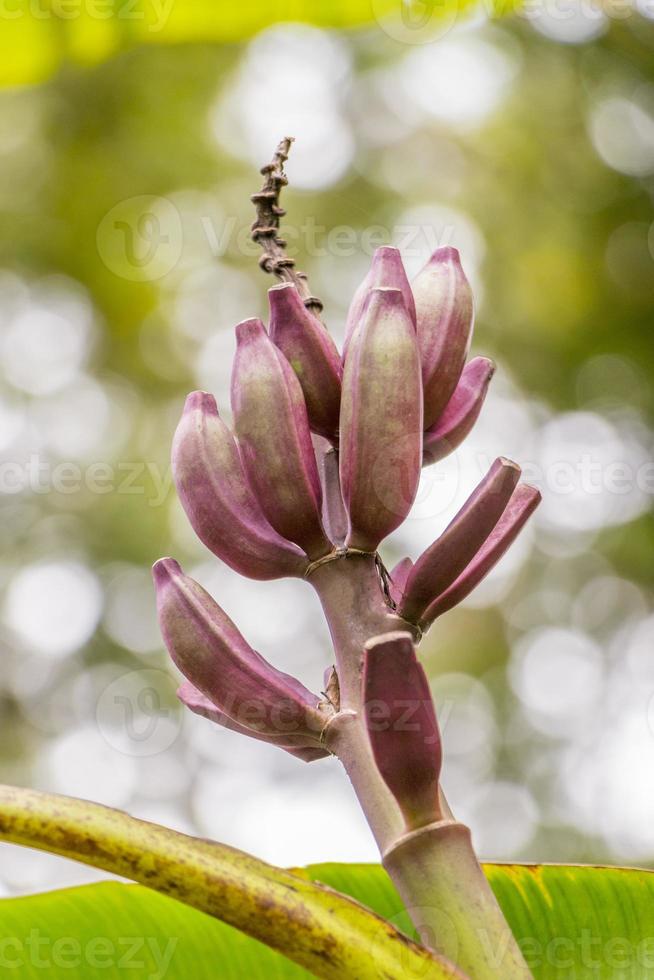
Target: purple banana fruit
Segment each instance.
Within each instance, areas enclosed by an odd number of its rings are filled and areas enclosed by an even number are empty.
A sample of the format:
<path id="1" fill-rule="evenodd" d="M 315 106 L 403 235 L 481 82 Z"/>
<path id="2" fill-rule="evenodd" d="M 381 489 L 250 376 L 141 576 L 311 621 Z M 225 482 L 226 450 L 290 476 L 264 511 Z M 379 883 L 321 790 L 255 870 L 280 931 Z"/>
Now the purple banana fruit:
<path id="1" fill-rule="evenodd" d="M 185 574 L 175 560 L 168 558 L 157 561 L 153 568 L 160 628 L 170 655 L 184 676 L 218 709 L 239 725 L 265 736 L 280 739 L 286 745 L 319 747 L 320 734 L 326 719 L 319 707 L 319 699 L 294 678 L 277 670 L 249 646 L 230 618 L 201 586 Z"/>
<path id="2" fill-rule="evenodd" d="M 211 721 L 225 728 L 281 748 L 302 761 L 309 762 L 330 756 L 329 750 L 319 747 L 298 747 L 284 741 L 284 736 L 274 737 L 246 727 L 236 722 L 214 705 L 212 701 L 203 694 L 190 681 L 185 681 L 177 691 L 177 698 L 194 713 Z"/>
<path id="3" fill-rule="evenodd" d="M 463 271 L 458 251 L 450 246 L 436 250 L 411 284 L 416 305 L 417 333 L 422 365 L 423 379 L 425 428 L 429 429 L 440 417 L 454 391 L 463 370 L 471 338 L 474 313 L 472 291 Z"/>
<path id="4" fill-rule="evenodd" d="M 540 502 L 541 498 L 540 491 L 530 485 L 522 484 L 517 487 L 494 529 L 471 561 L 453 583 L 431 602 L 424 613 L 421 625 L 426 628 L 437 618 L 465 599 L 501 559 L 520 532 Z"/>
<path id="5" fill-rule="evenodd" d="M 458 513 L 441 535 L 418 559 L 409 573 L 399 609 L 400 615 L 410 622 L 419 623 L 429 604 L 449 586 L 471 561 L 494 528 L 506 507 L 520 477 L 520 469 L 515 463 L 500 457 L 493 464 L 490 470 Z"/>
<path id="6" fill-rule="evenodd" d="M 357 289 L 351 302 L 347 317 L 343 356 L 344 361 L 353 334 L 363 317 L 371 289 L 378 287 L 384 287 L 398 289 L 402 292 L 407 311 L 415 326 L 416 320 L 416 309 L 413 294 L 398 249 L 391 246 L 382 246 L 375 251 L 369 271 Z"/>
<path id="7" fill-rule="evenodd" d="M 376 288 L 371 291 L 364 318 L 354 335 L 346 356 L 341 407 L 340 473 L 344 503 L 348 512 L 350 527 L 347 546 L 373 552 L 382 540 L 404 521 L 415 498 L 422 464 L 422 393 L 419 355 L 413 323 L 406 309 L 401 290 Z"/>
<path id="8" fill-rule="evenodd" d="M 471 431 L 480 414 L 495 367 L 492 361 L 484 357 L 476 357 L 466 365 L 455 390 L 437 421 L 424 433 L 423 450 L 423 465 L 428 465 L 444 458 L 457 448 Z"/>
<path id="9" fill-rule="evenodd" d="M 271 579 L 286 576 L 302 576 L 309 561 L 299 548 L 279 535 L 270 525 L 250 488 L 234 437 L 219 415 L 213 395 L 198 391 L 189 395 L 174 438 L 172 454 L 173 474 L 180 499 L 191 524 L 198 536 L 209 549 L 239 573 L 254 579 Z"/>
<path id="10" fill-rule="evenodd" d="M 342 546 L 347 536 L 348 530 L 348 521 L 343 502 L 339 474 L 339 458 L 338 451 L 327 443 L 323 443 L 328 448 L 318 447 L 317 451 L 321 482 L 323 490 L 323 524 L 332 542 L 338 546 Z"/>
<path id="11" fill-rule="evenodd" d="M 413 561 L 409 557 L 405 557 L 398 562 L 390 571 L 389 580 L 390 595 L 395 604 L 399 605 L 405 588 L 407 579 L 413 565 Z"/>
<path id="12" fill-rule="evenodd" d="M 310 426 L 313 431 L 333 441 L 338 438 L 342 369 L 341 361 L 336 345 L 322 323 L 305 306 L 295 286 L 289 282 L 272 287 L 268 293 L 270 309 L 269 335 L 297 375 L 304 397 Z"/>
<path id="13" fill-rule="evenodd" d="M 248 319 L 236 327 L 238 345 L 232 373 L 232 405 L 236 434 L 249 481 L 268 520 L 278 533 L 297 544 L 314 560 L 331 551 L 331 544 L 324 532 L 321 521 L 321 488 L 302 389 L 292 368 L 267 335 L 260 320 Z"/>
<path id="14" fill-rule="evenodd" d="M 442 745 L 433 702 L 425 672 L 417 659 L 411 635 L 404 632 L 392 632 L 371 639 L 366 643 L 363 672 L 363 696 L 366 725 L 375 762 L 379 771 L 402 811 L 408 828 L 413 829 L 441 819 L 439 797 L 439 781 L 442 762 Z"/>

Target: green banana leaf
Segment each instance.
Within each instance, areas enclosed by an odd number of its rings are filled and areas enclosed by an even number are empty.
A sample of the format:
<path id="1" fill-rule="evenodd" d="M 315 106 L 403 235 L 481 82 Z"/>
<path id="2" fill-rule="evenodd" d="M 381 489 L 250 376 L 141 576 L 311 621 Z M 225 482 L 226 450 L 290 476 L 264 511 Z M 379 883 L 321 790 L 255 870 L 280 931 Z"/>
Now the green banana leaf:
<path id="1" fill-rule="evenodd" d="M 310 973 L 269 948 L 235 929 L 181 903 L 140 886 L 105 882 L 39 895 L 0 901 L 0 976 L 15 976 L 21 979 L 70 977 L 112 980 L 131 976 L 144 980 L 213 980 L 217 977 L 227 980 L 310 977 Z"/>
<path id="2" fill-rule="evenodd" d="M 582 866 L 486 864 L 483 868 L 536 980 L 654 980 L 654 872 L 645 870 Z M 327 864 L 308 867 L 305 874 L 355 898 L 412 935 L 410 925 L 399 898 L 383 869 L 376 866 Z M 488 955 L 501 957 L 501 950 L 494 950 L 491 943 Z"/>
<path id="3" fill-rule="evenodd" d="M 0 975 L 25 980 L 44 977 L 116 980 L 129 976 L 159 980 L 202 980 L 206 977 L 222 980 L 294 980 L 312 975 L 255 940 L 192 908 L 139 886 L 109 882 L 39 895 L 0 901 Z M 537 980 L 654 980 L 654 872 L 590 867 L 486 865 L 486 873 Z M 324 864 L 293 872 L 345 892 L 410 932 L 410 926 L 397 894 L 383 870 L 377 866 Z"/>
<path id="4" fill-rule="evenodd" d="M 403 0 L 288 0 L 282 5 L 263 0 L 250 0 L 246 3 L 228 4 L 219 0 L 55 0 L 4 0 L 0 14 L 0 85 L 32 84 L 45 80 L 66 63 L 91 64 L 104 60 L 127 46 L 140 43 L 221 42 L 241 41 L 277 21 L 301 21 L 324 27 L 349 28 L 365 25 L 376 26 L 396 40 L 401 40 L 405 30 L 412 31 L 418 39 L 440 20 L 452 21 L 474 4 L 475 0 L 434 0 L 430 2 L 408 3 Z M 514 8 L 518 0 L 491 0 L 484 7 L 491 13 L 503 14 Z"/>
<path id="5" fill-rule="evenodd" d="M 186 904 L 173 906 L 174 922 L 169 923 L 159 903 L 150 920 L 161 931 L 151 937 L 137 914 L 129 916 L 130 932 L 115 931 L 118 918 L 114 910 L 137 894 L 130 886 L 116 886 L 108 893 L 113 901 L 98 922 L 93 902 L 78 913 L 71 907 L 59 934 L 32 937 L 32 928 L 48 929 L 50 906 L 58 904 L 59 896 L 45 896 L 43 910 L 32 909 L 10 928 L 11 901 L 0 907 L 0 977 L 13 968 L 2 962 L 2 950 L 13 950 L 20 961 L 13 967 L 23 977 L 32 964 L 34 948 L 68 948 L 72 960 L 77 955 L 75 976 L 85 976 L 81 955 L 88 961 L 88 945 L 99 939 L 112 944 L 112 967 L 124 972 L 116 962 L 121 936 L 157 939 L 149 954 L 170 949 L 168 940 L 185 940 L 187 977 L 195 966 L 194 920 L 184 916 L 193 909 L 202 914 L 205 924 L 218 920 L 265 944 L 324 980 L 355 977 L 359 980 L 399 980 L 407 974 L 430 980 L 464 979 L 450 963 L 404 935 L 397 928 L 357 902 L 328 887 L 314 883 L 307 874 L 298 875 L 217 842 L 191 837 L 98 804 L 18 787 L 0 786 L 0 840 L 53 852 L 125 877 Z M 212 952 L 206 956 L 215 977 L 217 964 L 228 954 Z M 83 891 L 64 900 L 74 905 Z M 242 972 L 240 960 L 232 958 Z"/>

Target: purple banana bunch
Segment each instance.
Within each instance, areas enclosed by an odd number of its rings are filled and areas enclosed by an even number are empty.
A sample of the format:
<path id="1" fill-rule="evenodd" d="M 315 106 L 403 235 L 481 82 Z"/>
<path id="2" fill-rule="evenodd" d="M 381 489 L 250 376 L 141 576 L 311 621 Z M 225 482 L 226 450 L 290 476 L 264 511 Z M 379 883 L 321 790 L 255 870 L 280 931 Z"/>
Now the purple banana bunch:
<path id="1" fill-rule="evenodd" d="M 415 562 L 406 557 L 391 572 L 379 575 L 378 545 L 406 519 L 416 495 L 422 467 L 442 459 L 460 445 L 480 414 L 495 366 L 483 356 L 467 360 L 473 324 L 473 297 L 455 248 L 439 248 L 410 285 L 397 249 L 379 248 L 349 310 L 342 358 L 321 320 L 308 310 L 294 284 L 285 283 L 269 290 L 270 324 L 249 318 L 238 325 L 231 393 L 233 429 L 221 418 L 213 396 L 197 391 L 189 396 L 173 442 L 173 473 L 180 500 L 199 539 L 219 558 L 240 574 L 256 579 L 305 578 L 318 590 L 334 638 L 337 660 L 326 693 L 320 697 L 271 665 L 252 649 L 220 606 L 170 558 L 156 563 L 154 573 L 161 627 L 170 655 L 186 679 L 178 695 L 191 710 L 229 728 L 276 745 L 309 762 L 330 753 L 330 726 L 341 710 L 339 687 L 366 725 L 375 764 L 410 828 L 439 819 L 440 735 L 426 679 L 413 643 L 435 619 L 463 600 L 500 559 L 539 502 L 539 491 L 520 483 L 519 466 L 499 458 L 445 531 Z M 401 707 L 407 701 L 414 707 L 412 725 L 403 728 Z M 367 586 L 357 586 L 347 567 L 369 575 Z M 352 646 L 347 636 L 365 637 Z M 384 725 L 375 712 L 382 705 Z"/>

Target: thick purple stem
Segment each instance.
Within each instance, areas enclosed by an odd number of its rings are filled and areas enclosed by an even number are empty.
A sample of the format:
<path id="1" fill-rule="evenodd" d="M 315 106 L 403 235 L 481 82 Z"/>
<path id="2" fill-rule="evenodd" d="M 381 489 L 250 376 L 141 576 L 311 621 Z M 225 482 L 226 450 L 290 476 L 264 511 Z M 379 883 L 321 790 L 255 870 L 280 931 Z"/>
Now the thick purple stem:
<path id="1" fill-rule="evenodd" d="M 340 710 L 327 725 L 324 734 L 326 746 L 342 760 L 389 871 L 425 944 L 437 950 L 448 949 L 454 960 L 476 980 L 528 980 L 532 977 L 476 859 L 467 828 L 455 822 L 441 793 L 441 810 L 444 820 L 407 835 L 405 819 L 377 768 L 366 727 L 362 687 L 362 676 L 365 644 L 371 637 L 401 630 L 416 634 L 416 628 L 402 619 L 387 603 L 375 555 L 348 552 L 315 566 L 308 576 L 320 598 L 333 641 L 340 687 Z M 493 959 L 492 953 L 500 951 L 499 960 Z"/>
<path id="2" fill-rule="evenodd" d="M 374 761 L 362 709 L 362 673 L 365 642 L 373 636 L 407 627 L 385 602 L 374 555 L 350 554 L 317 567 L 310 576 L 310 580 L 319 595 L 330 630 L 335 653 L 340 689 L 340 711 L 328 725 L 325 734 L 326 744 L 340 759 L 348 773 L 382 853 L 403 830 L 404 820 L 397 804 L 378 771 Z"/>

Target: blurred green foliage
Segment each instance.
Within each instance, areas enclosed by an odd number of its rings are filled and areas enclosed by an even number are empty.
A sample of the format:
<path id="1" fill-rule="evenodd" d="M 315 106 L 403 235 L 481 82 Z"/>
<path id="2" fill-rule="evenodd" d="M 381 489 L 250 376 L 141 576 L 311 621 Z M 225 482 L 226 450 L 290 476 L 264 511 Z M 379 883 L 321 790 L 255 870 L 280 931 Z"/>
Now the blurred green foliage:
<path id="1" fill-rule="evenodd" d="M 632 11 L 582 43 L 558 43 L 518 16 L 460 33 L 465 39 L 479 35 L 514 66 L 496 107 L 470 126 L 444 117 L 437 105 L 424 110 L 441 47 L 400 43 L 382 23 L 388 0 L 372 23 L 369 3 L 284 4 L 283 17 L 350 29 L 326 34 L 335 44 L 331 84 L 352 143 L 341 175 L 310 183 L 299 157 L 314 125 L 310 116 L 297 129 L 284 202 L 290 227 L 354 228 L 358 236 L 372 225 L 392 229 L 410 213 L 470 231 L 481 299 L 473 349 L 496 357 L 538 425 L 572 412 L 593 413 L 638 436 L 652 460 L 654 416 L 654 272 L 652 221 L 654 167 L 619 168 L 598 151 L 596 109 L 617 94 L 650 112 L 654 70 L 654 21 Z M 283 27 L 274 27 L 249 46 L 244 37 L 278 19 L 280 5 L 217 6 L 197 0 L 174 6 L 162 31 L 149 31 L 147 20 L 108 19 L 25 16 L 1 22 L 0 66 L 0 272 L 32 287 L 45 282 L 82 290 L 93 313 L 95 336 L 86 370 L 112 396 L 126 429 L 115 447 L 89 449 L 90 459 L 151 465 L 166 474 L 170 440 L 185 392 L 201 385 L 217 390 L 227 410 L 228 341 L 235 321 L 264 312 L 267 281 L 246 241 L 258 169 L 274 146 L 255 152 L 242 86 L 251 81 L 264 36 L 268 51 L 283 44 Z M 495 705 L 499 731 L 493 777 L 527 785 L 538 808 L 537 828 L 526 853 L 537 859 L 581 860 L 614 854 L 608 837 L 554 807 L 565 737 L 530 729 L 504 669 L 519 636 L 540 623 L 585 629 L 607 652 L 624 643 L 618 629 L 652 610 L 654 523 L 651 504 L 587 530 L 545 528 L 542 539 L 501 604 L 456 610 L 425 640 L 424 655 L 433 675 L 466 673 L 482 679 Z M 158 556 L 172 552 L 191 563 L 205 558 L 184 528 L 171 488 L 156 506 L 157 480 L 146 468 L 133 492 L 3 495 L 2 577 L 7 589 L 21 569 L 48 556 L 81 558 L 106 584 L 120 562 L 144 571 Z M 5 780 L 31 780 L 29 767 L 43 748 L 94 713 L 93 694 L 70 707 L 69 686 L 79 673 L 108 663 L 138 669 L 145 656 L 105 619 L 83 647 L 55 665 L 51 683 L 33 692 L 21 677 L 8 683 L 0 704 L 0 769 Z M 140 213 L 145 199 L 171 204 L 181 223 L 182 254 L 158 275 L 141 275 L 115 262 L 102 228 Z M 297 259 L 325 304 L 326 321 L 339 333 L 352 290 L 366 268 L 367 256 L 309 249 L 300 234 Z M 290 82 L 283 98 L 258 101 L 259 130 L 284 136 L 297 93 Z M 39 399 L 8 378 L 2 392 L 31 419 Z M 603 577 L 615 582 L 615 607 L 583 592 Z M 5 623 L 0 641 L 19 675 L 20 643 Z M 423 56 L 409 90 L 397 81 Z M 317 32 L 303 35 L 309 59 L 320 42 Z M 147 662 L 168 669 L 162 651 L 154 648 Z M 505 418 L 500 436 L 513 437 L 513 418 Z M 10 289 L 0 283 L 0 301 L 7 306 Z M 111 417 L 106 446 L 120 427 Z M 641 140 L 652 139 L 643 120 Z M 599 706 L 592 723 L 602 728 Z"/>
<path id="2" fill-rule="evenodd" d="M 245 39 L 279 20 L 305 22 L 328 28 L 352 28 L 394 14 L 397 8 L 395 0 L 299 0 L 275 4 L 266 0 L 251 0 L 246 4 L 215 3 L 210 0 L 187 0 L 183 4 L 172 0 L 5 0 L 0 16 L 2 20 L 0 39 L 0 84 L 9 85 L 42 82 L 67 63 L 91 65 L 115 55 L 126 47 L 146 43 L 172 44 L 194 42 L 212 42 L 229 43 Z M 435 16 L 450 16 L 452 12 L 462 12 L 472 5 L 472 0 L 431 0 Z M 502 15 L 517 6 L 518 0 L 490 0 L 490 9 Z"/>

